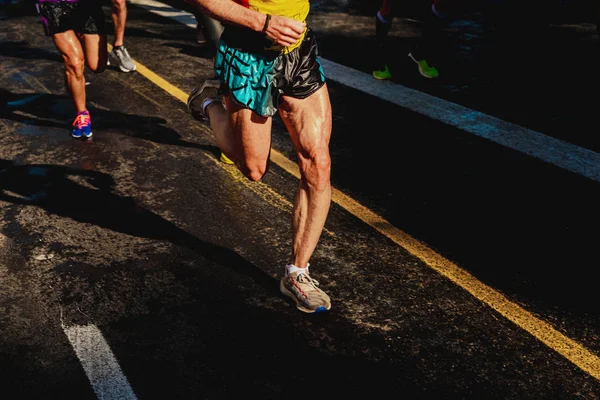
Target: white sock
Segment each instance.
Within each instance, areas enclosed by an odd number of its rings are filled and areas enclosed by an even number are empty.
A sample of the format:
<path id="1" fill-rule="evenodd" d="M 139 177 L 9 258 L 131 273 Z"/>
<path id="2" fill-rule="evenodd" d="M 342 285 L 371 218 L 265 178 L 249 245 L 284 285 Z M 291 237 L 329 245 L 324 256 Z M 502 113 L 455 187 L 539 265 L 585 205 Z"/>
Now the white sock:
<path id="1" fill-rule="evenodd" d="M 310 265 L 308 263 L 306 268 L 300 268 L 292 264 L 287 264 L 286 267 L 285 275 L 287 276 L 293 273 L 307 273 Z"/>
<path id="2" fill-rule="evenodd" d="M 202 106 L 201 104 L 203 114 L 208 117 L 207 112 L 206 114 L 206 109 L 212 102 L 216 101 L 215 99 L 211 98 L 206 98 L 202 104 Z"/>

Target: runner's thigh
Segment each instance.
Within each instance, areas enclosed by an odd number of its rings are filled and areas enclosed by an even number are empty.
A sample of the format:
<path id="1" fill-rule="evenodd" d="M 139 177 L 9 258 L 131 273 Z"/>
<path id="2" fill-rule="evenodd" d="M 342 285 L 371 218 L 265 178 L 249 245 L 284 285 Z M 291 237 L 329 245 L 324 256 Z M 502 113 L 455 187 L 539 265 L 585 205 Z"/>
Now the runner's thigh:
<path id="1" fill-rule="evenodd" d="M 237 154 L 241 155 L 246 164 L 250 168 L 263 168 L 267 165 L 271 146 L 271 136 L 272 118 L 260 116 L 251 110 L 238 105 L 231 97 L 228 93 L 224 98 L 230 121 L 230 125 L 233 131 L 233 136 Z"/>
<path id="2" fill-rule="evenodd" d="M 107 38 L 105 34 L 82 34 L 82 41 L 85 48 L 86 63 L 90 70 L 99 72 L 104 70 L 107 63 Z"/>
<path id="3" fill-rule="evenodd" d="M 57 48 L 60 52 L 66 64 L 75 66 L 81 63 L 81 68 L 83 68 L 84 52 L 81 44 L 76 34 L 73 30 L 68 30 L 63 32 L 55 33 L 52 38 Z"/>
<path id="4" fill-rule="evenodd" d="M 300 99 L 288 96 L 282 96 L 279 106 L 280 115 L 299 154 L 308 157 L 312 155 L 314 151 L 328 149 L 331 134 L 332 122 L 332 116 L 330 100 L 328 92 L 327 85 L 323 84 L 318 90 L 306 98 Z"/>

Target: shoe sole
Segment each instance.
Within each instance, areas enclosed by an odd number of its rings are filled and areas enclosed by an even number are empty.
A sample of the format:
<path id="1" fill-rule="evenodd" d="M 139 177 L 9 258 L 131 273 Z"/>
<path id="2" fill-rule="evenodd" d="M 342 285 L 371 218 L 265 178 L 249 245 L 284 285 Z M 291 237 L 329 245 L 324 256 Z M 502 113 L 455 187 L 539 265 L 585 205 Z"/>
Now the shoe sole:
<path id="1" fill-rule="evenodd" d="M 135 64 L 134 67 L 132 69 L 128 69 L 124 67 L 121 65 L 118 66 L 118 67 L 121 71 L 126 73 L 134 71 L 138 68 L 137 67 Z M 112 66 L 112 63 L 111 65 L 110 60 L 107 60 L 107 66 Z"/>
<path id="2" fill-rule="evenodd" d="M 436 76 L 429 76 L 424 73 L 420 67 L 419 65 L 419 71 L 420 75 L 428 79 L 435 79 L 438 77 Z"/>
<path id="3" fill-rule="evenodd" d="M 189 94 L 187 102 L 187 106 L 189 111 L 192 112 L 190 106 L 192 102 L 197 96 L 200 89 L 200 87 L 195 87 L 197 88 L 194 88 L 190 94 Z"/>
<path id="4" fill-rule="evenodd" d="M 391 79 L 391 77 L 393 76 L 389 75 L 383 77 L 379 77 L 374 73 L 372 74 L 375 79 L 380 80 L 387 80 Z"/>
<path id="5" fill-rule="evenodd" d="M 195 111 L 191 109 L 191 103 L 199 96 L 200 92 L 200 87 L 196 87 L 190 94 L 188 97 L 187 103 L 187 107 L 193 118 L 198 121 L 202 122 L 206 122 L 207 120 L 206 116 L 204 116 L 202 112 Z"/>
<path id="6" fill-rule="evenodd" d="M 72 137 L 78 139 L 82 138 L 86 138 L 87 139 L 92 137 L 93 135 L 93 134 L 91 131 L 89 135 L 85 135 L 85 134 L 77 136 L 78 135 L 71 134 Z"/>
<path id="7" fill-rule="evenodd" d="M 280 291 L 285 295 L 291 298 L 296 304 L 297 309 L 305 313 L 317 313 L 324 312 L 330 310 L 331 306 L 330 304 L 328 307 L 324 306 L 319 306 L 317 309 L 313 310 L 308 309 L 302 306 L 300 302 L 297 300 L 296 296 L 284 287 L 283 281 L 280 281 Z"/>
<path id="8" fill-rule="evenodd" d="M 131 72 L 136 70 L 136 66 L 135 65 L 132 69 L 128 69 L 120 65 L 119 64 L 119 68 L 121 71 L 126 73 Z"/>

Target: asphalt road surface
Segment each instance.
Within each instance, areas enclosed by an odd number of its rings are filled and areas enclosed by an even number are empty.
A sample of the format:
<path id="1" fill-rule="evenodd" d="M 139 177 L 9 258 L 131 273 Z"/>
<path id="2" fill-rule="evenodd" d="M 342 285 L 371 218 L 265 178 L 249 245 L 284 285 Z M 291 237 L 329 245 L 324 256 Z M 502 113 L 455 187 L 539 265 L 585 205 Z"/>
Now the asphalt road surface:
<path id="1" fill-rule="evenodd" d="M 195 41 L 194 21 L 185 2 L 131 0 L 125 42 L 139 69 L 127 74 L 110 68 L 100 75 L 86 72 L 88 100 L 94 128 L 93 140 L 73 140 L 68 133 L 74 110 L 64 88 L 62 60 L 28 4 L 0 8 L 0 374 L 1 399 L 225 399 L 245 397 L 265 399 L 333 398 L 464 399 L 600 399 L 600 319 L 596 272 L 600 217 L 600 149 L 597 94 L 600 88 L 600 39 L 591 13 L 559 8 L 546 22 L 524 14 L 515 21 L 471 1 L 447 26 L 436 63 L 441 76 L 433 81 L 421 78 L 405 54 L 423 30 L 418 13 L 409 7 L 396 19 L 390 35 L 393 79 L 383 82 L 372 79 L 375 4 L 371 1 L 314 1 L 309 21 L 318 39 L 334 113 L 331 145 L 334 198 L 324 233 L 310 264 L 314 275 L 332 298 L 332 310 L 318 315 L 303 315 L 278 290 L 278 280 L 289 257 L 291 205 L 298 181 L 294 149 L 278 116 L 274 118 L 272 168 L 260 183 L 251 183 L 231 166 L 221 163 L 209 127 L 190 118 L 184 102 L 188 92 L 213 73 L 209 52 Z"/>

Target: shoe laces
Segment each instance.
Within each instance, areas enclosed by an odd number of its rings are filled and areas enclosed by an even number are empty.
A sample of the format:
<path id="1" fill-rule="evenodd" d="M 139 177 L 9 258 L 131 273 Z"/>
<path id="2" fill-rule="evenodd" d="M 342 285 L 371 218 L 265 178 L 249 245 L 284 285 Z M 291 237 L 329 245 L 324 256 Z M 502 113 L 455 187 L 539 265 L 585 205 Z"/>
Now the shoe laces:
<path id="1" fill-rule="evenodd" d="M 312 290 L 318 290 L 319 282 L 311 277 L 306 273 L 301 273 L 296 276 L 296 280 L 298 283 L 303 285 L 305 289 Z"/>
<path id="2" fill-rule="evenodd" d="M 91 123 L 91 118 L 89 114 L 87 113 L 80 113 L 82 114 L 78 114 L 73 123 L 73 124 L 77 129 L 81 129 L 82 127 L 87 126 Z"/>
<path id="3" fill-rule="evenodd" d="M 119 50 L 118 48 L 118 52 L 120 53 L 121 57 L 125 58 L 130 58 L 130 56 L 125 46 L 121 46 Z"/>

